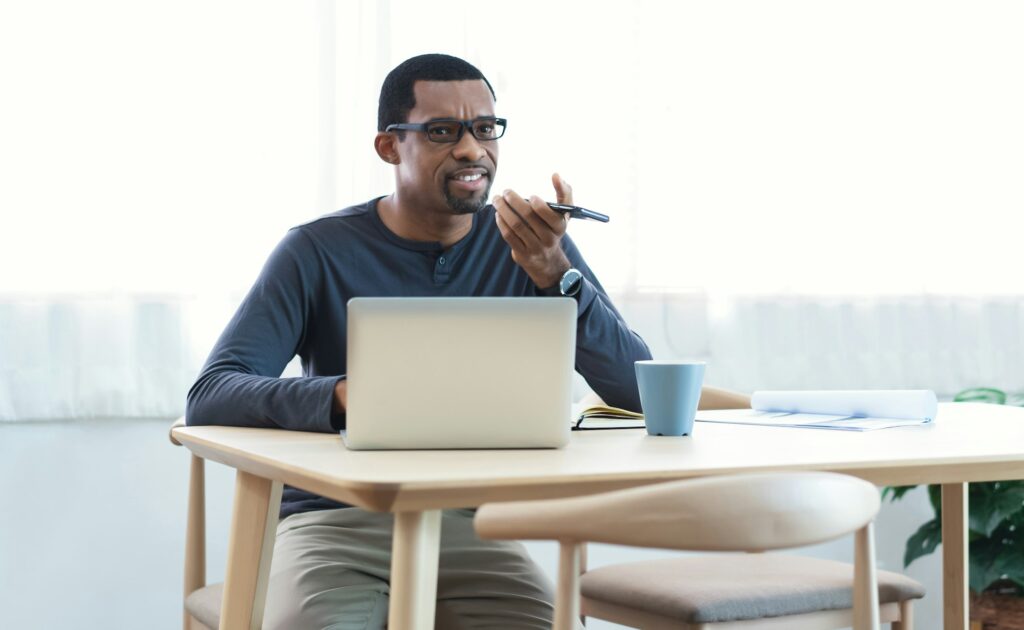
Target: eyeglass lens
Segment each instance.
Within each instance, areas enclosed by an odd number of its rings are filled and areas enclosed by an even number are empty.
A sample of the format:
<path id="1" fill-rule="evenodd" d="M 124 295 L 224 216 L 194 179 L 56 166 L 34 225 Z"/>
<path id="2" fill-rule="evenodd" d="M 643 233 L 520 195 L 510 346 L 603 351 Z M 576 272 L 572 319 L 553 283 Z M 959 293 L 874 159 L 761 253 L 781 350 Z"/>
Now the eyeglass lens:
<path id="1" fill-rule="evenodd" d="M 428 139 L 435 142 L 456 142 L 460 140 L 464 127 L 461 121 L 437 121 L 428 124 L 426 128 Z M 493 119 L 482 119 L 471 122 L 472 133 L 478 140 L 492 140 L 502 137 L 504 130 L 504 126 Z"/>

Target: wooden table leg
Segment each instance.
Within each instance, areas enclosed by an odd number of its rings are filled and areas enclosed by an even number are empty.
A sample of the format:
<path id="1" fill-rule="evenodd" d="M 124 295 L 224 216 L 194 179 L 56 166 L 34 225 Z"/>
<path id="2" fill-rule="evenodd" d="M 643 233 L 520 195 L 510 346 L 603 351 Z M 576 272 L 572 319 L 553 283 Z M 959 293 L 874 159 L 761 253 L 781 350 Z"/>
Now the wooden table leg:
<path id="1" fill-rule="evenodd" d="M 393 630 L 423 630 L 433 628 L 436 602 L 441 522 L 441 510 L 428 510 L 421 512 L 399 512 L 395 514 L 395 520 L 390 579 L 390 594 L 388 627 Z"/>
<path id="2" fill-rule="evenodd" d="M 942 532 L 943 562 L 943 630 L 967 630 L 969 623 L 968 588 L 968 506 L 967 483 L 942 484 L 941 492 L 942 504 L 941 522 Z"/>
<path id="3" fill-rule="evenodd" d="M 554 630 L 573 630 L 581 623 L 580 606 L 579 579 L 582 572 L 582 553 L 583 543 L 563 540 L 559 542 L 560 557 L 559 561 L 555 611 L 556 615 L 552 626 Z"/>
<path id="4" fill-rule="evenodd" d="M 282 493 L 282 483 L 238 470 L 228 552 L 227 567 L 222 601 L 220 625 L 220 630 L 248 628 L 252 630 L 261 630 L 268 580 Z"/>
<path id="5" fill-rule="evenodd" d="M 186 598 L 194 591 L 206 585 L 205 516 L 205 460 L 192 453 L 191 461 L 188 502 L 184 580 L 184 594 Z M 185 609 L 183 626 L 186 630 L 199 627 L 190 613 Z"/>

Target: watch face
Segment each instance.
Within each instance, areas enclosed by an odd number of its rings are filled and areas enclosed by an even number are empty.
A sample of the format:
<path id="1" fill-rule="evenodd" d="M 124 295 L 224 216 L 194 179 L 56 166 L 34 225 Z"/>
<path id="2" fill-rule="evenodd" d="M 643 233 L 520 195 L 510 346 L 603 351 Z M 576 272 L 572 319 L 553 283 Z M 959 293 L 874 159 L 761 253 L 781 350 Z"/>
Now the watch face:
<path id="1" fill-rule="evenodd" d="M 582 277 L 582 273 L 575 269 L 571 268 L 563 274 L 559 284 L 560 290 L 563 295 L 571 297 L 576 295 L 580 289 Z"/>

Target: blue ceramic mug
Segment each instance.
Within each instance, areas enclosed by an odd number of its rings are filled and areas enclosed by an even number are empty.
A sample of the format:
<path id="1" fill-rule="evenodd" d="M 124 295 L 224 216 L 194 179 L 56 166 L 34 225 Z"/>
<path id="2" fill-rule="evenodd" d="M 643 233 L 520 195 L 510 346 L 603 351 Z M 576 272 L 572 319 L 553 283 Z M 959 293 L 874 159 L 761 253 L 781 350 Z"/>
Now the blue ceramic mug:
<path id="1" fill-rule="evenodd" d="M 694 420 L 700 397 L 705 368 L 705 362 L 647 360 L 634 362 L 646 428 L 649 435 L 672 436 L 692 435 Z"/>

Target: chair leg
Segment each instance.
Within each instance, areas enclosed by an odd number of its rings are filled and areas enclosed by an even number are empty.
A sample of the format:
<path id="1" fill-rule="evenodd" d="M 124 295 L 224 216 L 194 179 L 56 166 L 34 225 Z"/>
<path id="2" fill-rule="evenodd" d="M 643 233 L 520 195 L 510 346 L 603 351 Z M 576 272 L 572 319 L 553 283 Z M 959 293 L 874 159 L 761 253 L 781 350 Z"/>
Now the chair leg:
<path id="1" fill-rule="evenodd" d="M 878 593 L 876 575 L 873 528 L 873 523 L 869 522 L 855 533 L 854 572 L 854 591 L 853 604 L 854 630 L 880 630 Z"/>
<path id="2" fill-rule="evenodd" d="M 906 600 L 901 602 L 900 603 L 900 621 L 891 623 L 891 630 L 913 630 L 913 605 L 912 600 Z"/>
<path id="3" fill-rule="evenodd" d="M 579 576 L 580 572 L 581 556 L 580 545 L 574 541 L 560 541 L 560 550 L 559 573 L 556 595 L 553 630 L 574 630 L 579 622 L 580 614 Z"/>
<path id="4" fill-rule="evenodd" d="M 580 552 L 579 553 L 579 575 L 582 576 L 587 570 L 587 561 L 588 547 L 586 542 L 581 542 L 579 545 Z M 586 616 L 580 613 L 580 623 L 585 626 L 586 624 Z"/>

